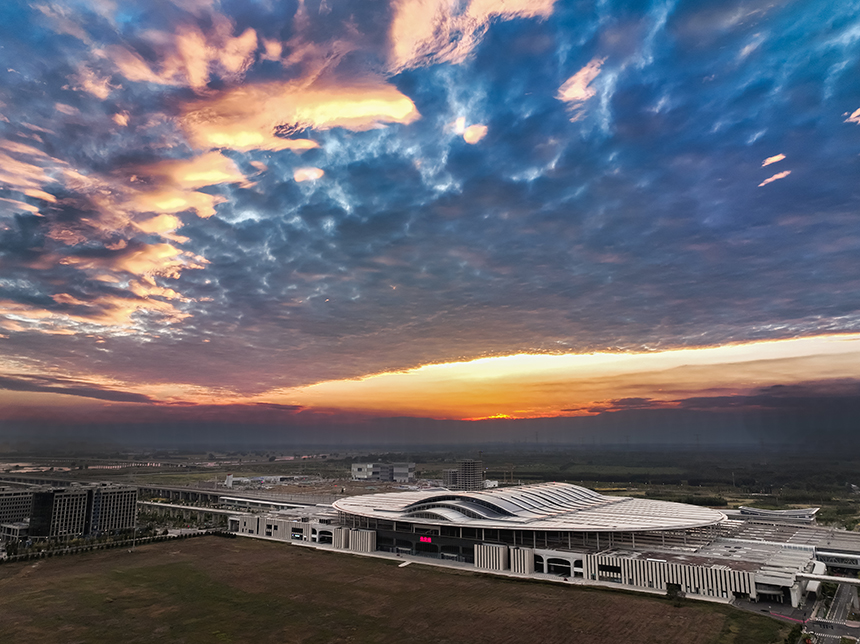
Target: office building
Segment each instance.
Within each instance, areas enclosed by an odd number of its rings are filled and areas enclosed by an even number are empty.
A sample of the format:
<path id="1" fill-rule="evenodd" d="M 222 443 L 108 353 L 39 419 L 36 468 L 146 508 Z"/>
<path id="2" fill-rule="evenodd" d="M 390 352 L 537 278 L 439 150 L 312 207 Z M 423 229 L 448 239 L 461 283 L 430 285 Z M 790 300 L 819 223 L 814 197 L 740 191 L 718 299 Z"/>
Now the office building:
<path id="1" fill-rule="evenodd" d="M 358 481 L 383 481 L 406 482 L 414 481 L 416 464 L 404 462 L 400 463 L 384 463 L 377 462 L 373 463 L 355 463 L 351 465 L 352 479 Z"/>
<path id="2" fill-rule="evenodd" d="M 29 519 L 31 513 L 33 498 L 33 493 L 31 488 L 21 488 L 5 487 L 0 489 L 0 523 L 16 523 Z"/>
<path id="3" fill-rule="evenodd" d="M 33 491 L 33 499 L 29 533 L 31 537 L 46 538 L 68 538 L 114 532 L 135 528 L 136 519 L 137 487 L 100 483 L 94 484 L 71 485 L 64 488 L 41 488 Z"/>

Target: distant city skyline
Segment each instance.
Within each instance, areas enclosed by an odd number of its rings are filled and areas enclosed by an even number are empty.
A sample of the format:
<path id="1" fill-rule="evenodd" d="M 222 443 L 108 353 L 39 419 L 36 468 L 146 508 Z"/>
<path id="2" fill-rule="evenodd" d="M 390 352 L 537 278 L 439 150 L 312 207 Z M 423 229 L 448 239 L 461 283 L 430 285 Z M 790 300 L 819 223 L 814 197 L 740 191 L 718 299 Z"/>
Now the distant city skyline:
<path id="1" fill-rule="evenodd" d="M 572 423 L 560 436 L 570 443 L 606 431 L 607 445 L 622 440 L 692 444 L 707 426 L 708 442 L 796 441 L 820 431 L 854 437 L 860 398 L 860 35 L 860 3 L 678 2 L 632 6 L 618 2 L 578 4 L 555 0 L 278 2 L 59 0 L 38 5 L 11 1 L 0 7 L 0 443 L 28 440 L 156 441 L 171 434 L 204 443 L 254 425 L 254 440 L 390 441 L 437 444 L 442 438 L 514 441 L 547 424 Z M 650 433 L 644 418 L 659 418 L 666 433 Z"/>

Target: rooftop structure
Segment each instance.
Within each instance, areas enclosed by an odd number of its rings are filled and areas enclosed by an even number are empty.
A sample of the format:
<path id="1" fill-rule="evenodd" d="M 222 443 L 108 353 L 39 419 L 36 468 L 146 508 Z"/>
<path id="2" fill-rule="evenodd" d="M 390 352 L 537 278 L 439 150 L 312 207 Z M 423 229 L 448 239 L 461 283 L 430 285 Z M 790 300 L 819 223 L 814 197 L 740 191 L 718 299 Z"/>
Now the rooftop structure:
<path id="1" fill-rule="evenodd" d="M 349 515 L 416 523 L 434 521 L 452 525 L 500 529 L 517 529 L 586 532 L 619 532 L 690 529 L 717 525 L 727 518 L 717 510 L 684 504 L 626 497 L 605 496 L 588 489 L 565 483 L 542 483 L 527 486 L 460 492 L 419 491 L 369 495 L 340 499 L 333 504 L 336 509 Z"/>
<path id="2" fill-rule="evenodd" d="M 820 509 L 816 507 L 775 510 L 771 510 L 755 508 L 740 505 L 738 509 L 742 515 L 758 517 L 765 519 L 772 519 L 789 522 L 805 523 L 810 524 L 814 522 L 815 516 Z"/>

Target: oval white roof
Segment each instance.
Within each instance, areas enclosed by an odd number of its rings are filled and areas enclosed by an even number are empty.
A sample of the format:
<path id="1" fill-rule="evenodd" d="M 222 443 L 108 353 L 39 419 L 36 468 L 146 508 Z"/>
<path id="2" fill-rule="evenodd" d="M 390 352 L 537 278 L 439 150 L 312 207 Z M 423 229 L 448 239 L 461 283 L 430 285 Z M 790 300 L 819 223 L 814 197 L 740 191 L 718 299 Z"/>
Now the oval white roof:
<path id="1" fill-rule="evenodd" d="M 467 527 L 564 531 L 600 531 L 617 532 L 690 529 L 712 525 L 725 521 L 726 515 L 716 510 L 687 504 L 627 497 L 604 496 L 592 490 L 566 483 L 543 483 L 532 485 L 467 492 L 440 490 L 361 495 L 340 499 L 333 504 L 336 510 L 359 516 L 416 523 L 437 523 Z"/>

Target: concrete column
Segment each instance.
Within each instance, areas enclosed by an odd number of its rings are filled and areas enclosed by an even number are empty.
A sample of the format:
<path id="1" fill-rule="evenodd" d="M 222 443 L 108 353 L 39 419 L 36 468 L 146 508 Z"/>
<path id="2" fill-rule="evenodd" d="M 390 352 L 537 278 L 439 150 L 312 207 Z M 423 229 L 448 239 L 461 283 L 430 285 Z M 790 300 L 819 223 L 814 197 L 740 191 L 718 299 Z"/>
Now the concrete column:
<path id="1" fill-rule="evenodd" d="M 515 547 L 509 550 L 511 570 L 516 573 L 523 574 L 532 574 L 534 571 L 534 550 L 529 548 Z"/>

